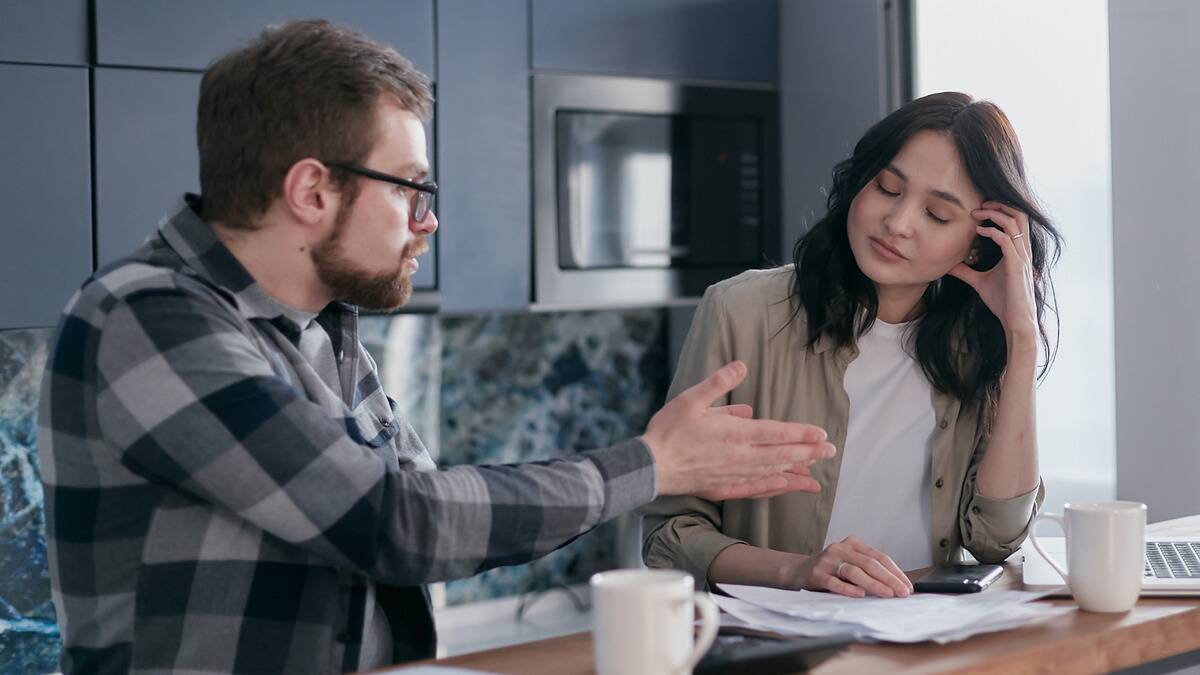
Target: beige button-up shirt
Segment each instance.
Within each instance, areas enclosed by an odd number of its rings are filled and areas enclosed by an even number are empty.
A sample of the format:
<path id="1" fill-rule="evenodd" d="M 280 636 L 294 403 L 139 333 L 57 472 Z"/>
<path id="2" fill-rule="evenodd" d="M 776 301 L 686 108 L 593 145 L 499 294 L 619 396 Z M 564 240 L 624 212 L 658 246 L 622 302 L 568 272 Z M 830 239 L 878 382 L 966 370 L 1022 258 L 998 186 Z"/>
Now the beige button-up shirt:
<path id="1" fill-rule="evenodd" d="M 855 348 L 838 348 L 825 336 L 810 349 L 807 345 L 807 316 L 790 299 L 793 265 L 767 270 L 751 271 L 709 287 L 696 313 L 668 397 L 672 398 L 731 360 L 740 359 L 749 367 L 746 379 L 727 396 L 726 404 L 750 404 L 756 417 L 821 425 L 839 451 L 833 458 L 815 463 L 811 475 L 822 485 L 819 494 L 792 493 L 765 499 L 713 502 L 695 497 L 662 497 L 643 508 L 643 557 L 650 567 L 678 568 L 692 573 L 699 587 L 706 585 L 709 563 L 726 547 L 739 542 L 782 551 L 813 555 L 823 549 L 837 488 L 849 413 L 849 400 L 842 384 L 848 364 L 858 355 Z M 988 441 L 981 424 L 979 405 L 965 406 L 959 400 L 934 388 L 932 399 L 937 427 L 932 438 L 932 550 L 935 563 L 958 562 L 963 547 L 982 562 L 1000 562 L 1018 549 L 1044 496 L 1043 486 L 1008 500 L 994 500 L 978 493 L 975 478 Z M 918 517 L 915 513 L 875 513 L 878 518 Z M 855 508 L 872 509 L 872 504 L 862 503 Z"/>

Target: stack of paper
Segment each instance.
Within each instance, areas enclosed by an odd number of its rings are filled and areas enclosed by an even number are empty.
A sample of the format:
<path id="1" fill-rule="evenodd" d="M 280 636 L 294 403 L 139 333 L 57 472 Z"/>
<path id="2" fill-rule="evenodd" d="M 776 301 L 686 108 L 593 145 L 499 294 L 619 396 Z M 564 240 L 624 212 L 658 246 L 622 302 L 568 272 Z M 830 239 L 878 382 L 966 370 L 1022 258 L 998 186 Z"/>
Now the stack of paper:
<path id="1" fill-rule="evenodd" d="M 853 598 L 825 593 L 722 584 L 719 588 L 734 597 L 712 596 L 727 615 L 722 622 L 779 633 L 815 637 L 844 634 L 890 642 L 908 643 L 930 640 L 940 643 L 956 641 L 976 634 L 1007 629 L 1068 612 L 1075 608 L 1028 603 L 1043 594 L 1023 591 L 997 591 L 965 595 L 915 594 L 907 598 Z"/>

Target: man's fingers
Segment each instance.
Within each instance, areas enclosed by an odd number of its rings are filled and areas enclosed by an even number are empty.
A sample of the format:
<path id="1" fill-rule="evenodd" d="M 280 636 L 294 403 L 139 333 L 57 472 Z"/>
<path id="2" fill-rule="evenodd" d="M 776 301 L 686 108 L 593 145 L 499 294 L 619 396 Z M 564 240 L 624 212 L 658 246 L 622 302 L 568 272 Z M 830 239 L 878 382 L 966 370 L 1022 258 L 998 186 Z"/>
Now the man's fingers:
<path id="1" fill-rule="evenodd" d="M 814 461 L 831 458 L 837 453 L 835 447 L 829 443 L 799 443 L 751 447 L 740 449 L 730 457 L 736 457 L 735 463 L 742 469 L 751 471 L 760 466 L 759 471 L 770 472 L 778 469 L 772 469 L 781 465 L 789 467 L 811 465 Z"/>
<path id="2" fill-rule="evenodd" d="M 774 493 L 781 489 L 785 483 L 784 479 L 780 476 L 772 476 L 763 478 L 757 478 L 736 482 L 729 483 L 704 492 L 701 496 L 712 501 L 721 501 L 750 498 L 761 493 Z"/>
<path id="3" fill-rule="evenodd" d="M 751 447 L 732 447 L 725 451 L 719 464 L 711 468 L 713 480 L 747 480 L 792 471 L 809 474 L 811 465 L 818 461 L 832 457 L 835 453 L 834 447 L 827 443 Z"/>
<path id="4" fill-rule="evenodd" d="M 794 446 L 777 446 L 742 448 L 735 449 L 726 455 L 726 461 L 719 474 L 713 473 L 716 480 L 728 479 L 732 482 L 755 479 L 787 472 L 811 474 L 810 466 L 816 461 L 830 457 L 834 454 L 833 446 L 829 444 L 802 444 Z"/>
<path id="5" fill-rule="evenodd" d="M 816 493 L 820 491 L 820 485 L 816 480 L 806 475 L 788 472 L 776 477 L 775 484 L 782 483 L 782 485 L 776 489 L 765 490 L 757 492 L 751 492 L 735 498 L 766 498 L 797 491 Z"/>
<path id="6" fill-rule="evenodd" d="M 747 480 L 722 486 L 705 492 L 701 495 L 713 501 L 721 501 L 737 499 L 749 499 L 766 498 L 797 491 L 816 493 L 821 489 L 818 482 L 810 477 L 796 473 L 787 472 L 779 474 Z"/>
<path id="7" fill-rule="evenodd" d="M 828 434 L 821 427 L 809 424 L 768 420 L 748 420 L 737 419 L 729 421 L 732 440 L 751 445 L 774 445 L 796 443 L 820 443 L 826 440 Z"/>
<path id="8" fill-rule="evenodd" d="M 774 491 L 745 494 L 737 494 L 727 499 L 766 499 L 786 494 L 797 492 L 820 493 L 819 484 L 815 480 L 809 479 L 808 483 L 797 485 L 784 489 Z"/>
<path id="9" fill-rule="evenodd" d="M 717 406 L 709 408 L 708 412 L 712 414 L 722 414 L 742 418 L 751 419 L 753 416 L 753 410 L 751 406 L 746 404 L 734 404 L 723 406 Z"/>
<path id="10" fill-rule="evenodd" d="M 700 383 L 684 391 L 652 418 L 642 438 L 654 455 L 662 494 L 695 494 L 718 500 L 775 495 L 795 491 L 816 492 L 820 488 L 808 473 L 807 467 L 814 461 L 833 456 L 835 448 L 824 442 L 827 436 L 824 430 L 813 425 L 753 419 L 753 408 L 743 404 L 711 406 L 723 398 L 746 377 L 747 368 L 741 361 L 734 361 L 718 370 Z"/>
<path id="11" fill-rule="evenodd" d="M 733 361 L 714 372 L 701 382 L 680 393 L 676 400 L 682 399 L 690 405 L 707 408 L 718 399 L 732 390 L 745 378 L 747 371 L 746 366 L 740 361 Z"/>

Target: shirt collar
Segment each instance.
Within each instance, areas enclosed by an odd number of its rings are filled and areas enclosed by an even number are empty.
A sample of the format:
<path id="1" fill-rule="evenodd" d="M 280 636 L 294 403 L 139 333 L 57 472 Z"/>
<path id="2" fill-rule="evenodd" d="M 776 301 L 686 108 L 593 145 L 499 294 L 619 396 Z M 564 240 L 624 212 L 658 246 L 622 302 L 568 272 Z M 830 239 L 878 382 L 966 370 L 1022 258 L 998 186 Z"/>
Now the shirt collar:
<path id="1" fill-rule="evenodd" d="M 317 315 L 284 305 L 267 293 L 216 235 L 211 226 L 201 218 L 201 196 L 189 193 L 182 196 L 160 226 L 159 231 L 166 244 L 175 251 L 193 274 L 224 290 L 234 301 L 240 314 L 248 319 L 282 320 L 291 325 L 296 332 L 308 325 Z M 331 303 L 341 307 L 344 303 Z"/>
<path id="2" fill-rule="evenodd" d="M 958 354 L 969 354 L 973 351 L 962 334 L 955 332 L 950 336 L 948 346 L 951 351 Z M 813 350 L 815 354 L 821 354 L 836 349 L 837 345 L 834 339 L 827 333 L 822 333 L 813 346 Z M 857 354 L 856 346 L 852 351 Z"/>

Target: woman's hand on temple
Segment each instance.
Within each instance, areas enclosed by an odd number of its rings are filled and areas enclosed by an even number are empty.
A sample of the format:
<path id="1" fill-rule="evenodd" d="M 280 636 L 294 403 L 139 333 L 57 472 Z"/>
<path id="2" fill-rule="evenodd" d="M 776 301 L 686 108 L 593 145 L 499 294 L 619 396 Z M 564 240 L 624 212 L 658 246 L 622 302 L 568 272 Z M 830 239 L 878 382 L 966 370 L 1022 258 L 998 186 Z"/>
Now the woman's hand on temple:
<path id="1" fill-rule="evenodd" d="M 990 270 L 981 272 L 961 263 L 948 272 L 974 288 L 990 311 L 1000 320 L 1012 347 L 1015 339 L 1036 345 L 1038 330 L 1030 229 L 1030 224 L 1026 214 L 1010 206 L 987 200 L 970 214 L 977 220 L 990 220 L 999 227 L 977 226 L 977 233 L 996 242 L 1003 255 L 1001 261 Z"/>

